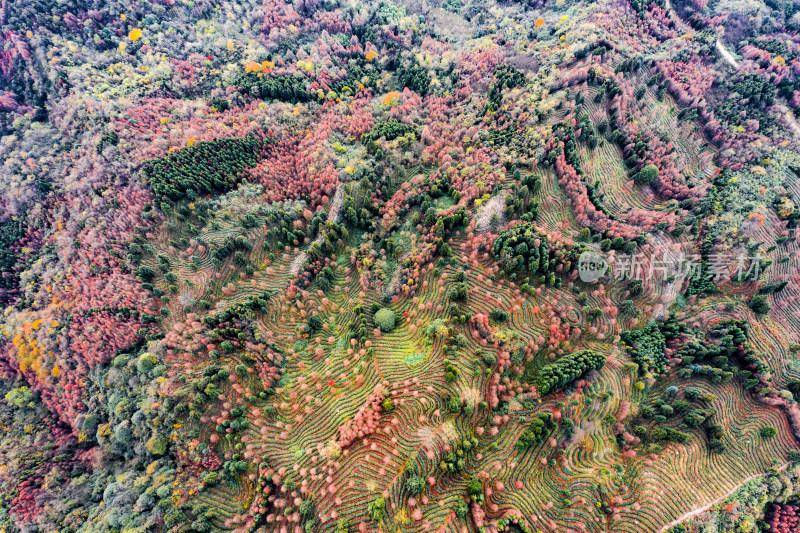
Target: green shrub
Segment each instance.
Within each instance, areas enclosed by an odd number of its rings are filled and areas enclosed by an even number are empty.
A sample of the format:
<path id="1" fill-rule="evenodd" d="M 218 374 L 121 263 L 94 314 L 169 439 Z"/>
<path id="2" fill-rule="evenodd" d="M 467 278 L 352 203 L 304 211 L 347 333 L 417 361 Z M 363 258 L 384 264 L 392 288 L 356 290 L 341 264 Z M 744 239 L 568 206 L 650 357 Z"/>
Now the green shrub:
<path id="1" fill-rule="evenodd" d="M 145 374 L 154 368 L 156 360 L 151 353 L 143 353 L 137 360 L 137 372 L 141 374 Z"/>
<path id="2" fill-rule="evenodd" d="M 119 442 L 123 444 L 130 444 L 133 438 L 133 433 L 131 429 L 127 423 L 119 423 L 114 429 L 114 433 L 115 439 Z"/>
<path id="3" fill-rule="evenodd" d="M 500 309 L 496 308 L 490 313 L 490 318 L 494 321 L 498 323 L 502 322 L 506 322 L 509 318 L 508 313 Z"/>
<path id="4" fill-rule="evenodd" d="M 755 295 L 749 303 L 750 308 L 757 314 L 765 314 L 770 311 L 770 306 L 765 295 Z"/>
<path id="5" fill-rule="evenodd" d="M 366 146 L 371 146 L 370 144 L 384 137 L 388 141 L 394 140 L 407 134 L 415 131 L 413 127 L 404 124 L 393 118 L 388 121 L 379 123 L 374 126 L 372 130 L 361 137 L 361 142 Z"/>
<path id="6" fill-rule="evenodd" d="M 420 494 L 423 490 L 425 486 L 425 481 L 422 477 L 417 474 L 412 474 L 406 481 L 406 487 L 411 495 L 416 495 Z"/>
<path id="7" fill-rule="evenodd" d="M 147 441 L 146 446 L 147 450 L 154 455 L 162 455 L 166 452 L 167 444 L 167 439 L 157 435 L 155 435 Z"/>
<path id="8" fill-rule="evenodd" d="M 155 271 L 151 268 L 146 266 L 140 266 L 137 272 L 137 276 L 144 281 L 147 282 L 151 281 L 155 275 Z"/>
<path id="9" fill-rule="evenodd" d="M 245 170 L 256 165 L 267 143 L 253 135 L 242 138 L 228 138 L 203 141 L 171 153 L 165 157 L 147 162 L 143 167 L 144 173 L 158 201 L 192 198 L 204 193 L 225 192 L 238 182 Z"/>
<path id="10" fill-rule="evenodd" d="M 533 223 L 523 223 L 515 226 L 499 235 L 493 244 L 492 251 L 506 272 L 511 272 L 517 270 L 526 271 L 532 274 L 545 274 L 549 272 L 550 264 L 550 254 L 547 237 L 541 234 Z"/>
<path id="11" fill-rule="evenodd" d="M 638 364 L 640 369 L 645 373 L 653 373 L 658 374 L 665 371 L 667 360 L 665 354 L 666 345 L 665 338 L 656 324 L 650 324 L 644 328 L 623 332 L 621 336 L 622 341 L 627 347 L 633 361 Z"/>
<path id="12" fill-rule="evenodd" d="M 205 471 L 201 476 L 201 480 L 208 485 L 212 486 L 218 484 L 221 479 L 220 475 L 216 472 L 212 471 Z"/>
<path id="13" fill-rule="evenodd" d="M 455 302 L 466 302 L 468 298 L 469 290 L 467 284 L 463 282 L 460 282 L 453 285 L 448 292 L 447 298 Z"/>
<path id="14" fill-rule="evenodd" d="M 517 450 L 523 452 L 539 443 L 546 438 L 555 427 L 550 413 L 542 413 L 536 418 L 534 418 L 528 427 L 520 436 L 516 444 Z"/>
<path id="15" fill-rule="evenodd" d="M 321 318 L 317 315 L 311 315 L 308 319 L 307 324 L 310 331 L 316 331 L 323 327 L 323 322 Z"/>
<path id="16" fill-rule="evenodd" d="M 268 77 L 256 72 L 246 72 L 236 82 L 240 92 L 255 98 L 272 99 L 290 103 L 306 102 L 312 99 L 312 94 L 306 89 L 306 81 L 303 77 L 289 74 L 283 75 L 270 74 Z"/>
<path id="17" fill-rule="evenodd" d="M 689 400 L 697 400 L 702 394 L 702 390 L 695 388 L 687 388 L 684 393 L 685 398 Z"/>
<path id="18" fill-rule="evenodd" d="M 388 332 L 393 330 L 395 326 L 395 313 L 391 310 L 387 308 L 380 308 L 375 314 L 373 319 L 376 326 L 384 332 Z"/>
<path id="19" fill-rule="evenodd" d="M 481 502 L 483 499 L 483 485 L 480 479 L 476 478 L 472 478 L 467 484 L 467 492 L 471 499 L 475 501 Z"/>
<path id="20" fill-rule="evenodd" d="M 543 367 L 536 378 L 535 382 L 540 394 L 544 396 L 558 388 L 567 384 L 578 378 L 590 370 L 599 370 L 604 366 L 606 359 L 604 355 L 590 350 L 584 350 L 569 354 L 554 362 Z"/>
<path id="21" fill-rule="evenodd" d="M 368 509 L 368 513 L 371 519 L 375 522 L 379 522 L 383 519 L 385 512 L 385 508 L 386 504 L 383 497 L 379 497 L 369 504 Z"/>
<path id="22" fill-rule="evenodd" d="M 463 500 L 459 500 L 456 504 L 454 510 L 456 516 L 462 519 L 466 517 L 469 511 L 469 507 L 467 503 Z"/>
<path id="23" fill-rule="evenodd" d="M 10 390 L 5 396 L 5 399 L 8 404 L 21 408 L 27 406 L 34 407 L 33 399 L 33 395 L 28 386 L 22 386 Z"/>
<path id="24" fill-rule="evenodd" d="M 659 175 L 659 171 L 657 167 L 652 164 L 648 164 L 643 168 L 636 177 L 635 181 L 638 185 L 647 186 L 653 184 Z"/>
<path id="25" fill-rule="evenodd" d="M 690 427 L 696 427 L 700 425 L 704 422 L 715 413 L 713 410 L 705 409 L 693 409 L 686 414 L 684 418 L 684 422 Z"/>

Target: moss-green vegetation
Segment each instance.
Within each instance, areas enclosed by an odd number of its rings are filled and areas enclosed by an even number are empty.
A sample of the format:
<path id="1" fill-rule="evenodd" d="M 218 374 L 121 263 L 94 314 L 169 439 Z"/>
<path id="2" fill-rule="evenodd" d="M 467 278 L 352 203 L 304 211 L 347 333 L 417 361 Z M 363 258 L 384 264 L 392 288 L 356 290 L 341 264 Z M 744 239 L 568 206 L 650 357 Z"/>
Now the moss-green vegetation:
<path id="1" fill-rule="evenodd" d="M 268 143 L 253 135 L 242 138 L 220 139 L 209 141 L 202 141 L 176 151 L 163 158 L 150 161 L 143 166 L 143 171 L 156 197 L 161 200 L 179 200 L 185 198 L 192 200 L 203 194 L 227 191 L 237 183 L 245 170 L 256 165 Z"/>
<path id="2" fill-rule="evenodd" d="M 553 363 L 547 365 L 540 369 L 535 379 L 535 383 L 541 395 L 546 395 L 572 382 L 591 370 L 600 370 L 605 365 L 606 357 L 602 354 L 589 350 L 582 350 L 565 355 Z"/>

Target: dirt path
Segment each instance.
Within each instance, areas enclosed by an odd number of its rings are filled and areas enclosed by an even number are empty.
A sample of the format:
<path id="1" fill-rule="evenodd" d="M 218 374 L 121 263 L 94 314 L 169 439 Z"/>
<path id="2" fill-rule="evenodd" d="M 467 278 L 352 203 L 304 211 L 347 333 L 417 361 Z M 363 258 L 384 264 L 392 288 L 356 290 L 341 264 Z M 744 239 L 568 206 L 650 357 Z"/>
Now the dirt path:
<path id="1" fill-rule="evenodd" d="M 781 112 L 784 116 L 785 121 L 796 137 L 800 137 L 800 128 L 792 112 L 783 104 L 777 104 Z M 716 41 L 716 48 L 720 55 L 731 67 L 738 70 L 740 66 L 738 62 L 724 45 L 719 38 Z"/>
<path id="2" fill-rule="evenodd" d="M 504 191 L 484 202 L 478 210 L 476 221 L 476 233 L 481 234 L 488 231 L 494 227 L 505 225 L 505 204 L 509 191 Z M 496 215 L 496 220 L 492 222 L 494 215 Z"/>
<path id="3" fill-rule="evenodd" d="M 785 106 L 781 104 L 782 111 L 788 124 L 793 131 L 796 137 L 800 137 L 800 126 L 797 122 L 792 112 Z"/>
<path id="4" fill-rule="evenodd" d="M 738 70 L 740 66 L 738 62 L 734 57 L 727 49 L 723 44 L 719 38 L 717 38 L 716 43 L 716 49 L 727 63 L 734 68 Z"/>
<path id="5" fill-rule="evenodd" d="M 657 318 L 666 316 L 670 305 L 676 300 L 683 282 L 683 278 L 677 278 L 670 282 L 665 281 L 661 281 L 662 293 L 654 316 Z M 670 240 L 663 235 L 658 235 L 654 237 L 654 248 L 658 249 L 663 251 L 662 261 L 670 265 L 677 265 L 681 259 L 680 243 L 673 244 Z M 655 272 L 653 282 L 659 283 L 658 272 Z M 653 256 L 651 260 L 655 261 L 657 256 Z"/>
<path id="6" fill-rule="evenodd" d="M 340 184 L 337 189 L 328 211 L 327 221 L 336 222 L 338 221 L 340 209 L 343 203 L 344 191 L 343 186 Z M 292 261 L 290 268 L 290 273 L 293 275 L 297 274 L 305 261 L 307 257 L 307 252 L 303 251 Z M 321 231 L 318 231 L 317 236 L 313 242 L 321 244 L 323 239 Z"/>
<path id="7" fill-rule="evenodd" d="M 684 514 L 663 527 L 659 531 L 659 533 L 663 533 L 677 525 L 706 511 L 715 505 L 725 500 L 747 483 L 760 477 L 765 477 L 766 473 L 755 474 L 747 478 L 726 494 L 704 506 Z M 788 467 L 791 463 L 787 462 L 780 466 L 776 471 L 782 471 Z"/>

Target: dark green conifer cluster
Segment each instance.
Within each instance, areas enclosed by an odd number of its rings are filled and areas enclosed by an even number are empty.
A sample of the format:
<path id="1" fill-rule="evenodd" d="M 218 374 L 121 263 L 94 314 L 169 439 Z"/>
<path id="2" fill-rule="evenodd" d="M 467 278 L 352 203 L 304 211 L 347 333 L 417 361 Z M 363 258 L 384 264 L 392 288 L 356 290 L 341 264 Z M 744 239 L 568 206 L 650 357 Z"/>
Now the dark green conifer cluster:
<path id="1" fill-rule="evenodd" d="M 158 200 L 179 200 L 185 198 L 192 200 L 201 194 L 227 191 L 240 180 L 244 171 L 255 166 L 269 143 L 252 135 L 242 138 L 230 138 L 202 141 L 171 153 L 165 157 L 151 161 L 144 165 L 143 170 Z"/>
<path id="2" fill-rule="evenodd" d="M 259 73 L 250 72 L 242 75 L 237 84 L 241 93 L 257 98 L 278 100 L 290 103 L 306 102 L 312 99 L 312 94 L 307 91 L 305 80 L 299 76 L 287 75 L 259 75 Z"/>
<path id="3" fill-rule="evenodd" d="M 606 359 L 605 355 L 589 350 L 583 350 L 569 354 L 554 362 L 543 367 L 536 378 L 535 382 L 540 394 L 544 396 L 577 379 L 590 370 L 600 370 L 605 365 Z"/>

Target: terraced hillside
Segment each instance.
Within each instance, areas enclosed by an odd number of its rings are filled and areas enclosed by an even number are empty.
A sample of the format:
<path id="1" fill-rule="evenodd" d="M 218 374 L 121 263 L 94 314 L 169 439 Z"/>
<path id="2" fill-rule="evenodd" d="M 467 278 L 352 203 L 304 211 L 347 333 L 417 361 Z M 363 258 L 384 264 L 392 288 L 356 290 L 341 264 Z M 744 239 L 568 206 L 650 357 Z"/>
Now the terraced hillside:
<path id="1" fill-rule="evenodd" d="M 285 2 L 280 0 L 213 2 L 22 1 L 0 6 L 4 46 L 0 56 L 0 270 L 3 309 L 0 345 L 0 528 L 28 532 L 264 531 L 277 532 L 641 532 L 796 531 L 800 511 L 800 317 L 798 306 L 800 171 L 795 115 L 800 113 L 800 44 L 795 7 L 774 3 L 597 1 Z"/>

